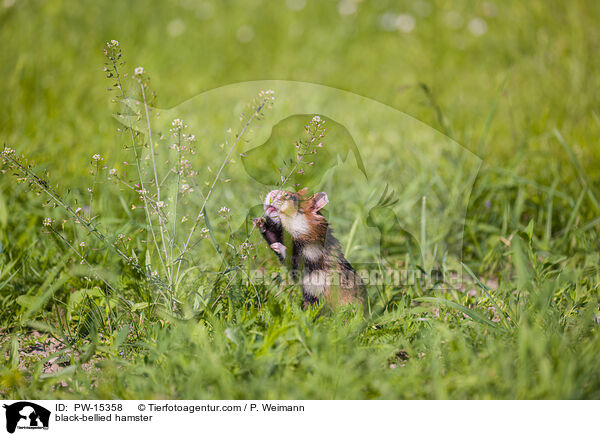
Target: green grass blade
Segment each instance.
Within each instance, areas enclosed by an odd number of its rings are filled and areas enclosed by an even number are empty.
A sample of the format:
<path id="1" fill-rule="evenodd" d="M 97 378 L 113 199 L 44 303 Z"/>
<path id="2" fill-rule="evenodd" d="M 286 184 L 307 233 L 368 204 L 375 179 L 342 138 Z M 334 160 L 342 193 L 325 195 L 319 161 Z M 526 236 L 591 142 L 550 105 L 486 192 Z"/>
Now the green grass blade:
<path id="1" fill-rule="evenodd" d="M 435 303 L 450 307 L 457 310 L 462 312 L 469 317 L 474 321 L 493 328 L 496 329 L 500 328 L 498 325 L 487 319 L 480 313 L 474 310 L 464 306 L 460 304 L 446 299 L 434 297 L 418 297 L 414 301 Z"/>

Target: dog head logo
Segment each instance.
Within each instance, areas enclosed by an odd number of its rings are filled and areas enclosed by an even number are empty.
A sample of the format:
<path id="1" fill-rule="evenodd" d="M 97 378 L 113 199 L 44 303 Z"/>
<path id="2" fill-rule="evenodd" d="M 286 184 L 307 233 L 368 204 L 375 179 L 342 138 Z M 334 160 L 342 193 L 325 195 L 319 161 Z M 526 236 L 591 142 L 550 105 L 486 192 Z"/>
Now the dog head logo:
<path id="1" fill-rule="evenodd" d="M 6 417 L 6 428 L 9 433 L 14 433 L 17 428 L 22 429 L 48 429 L 50 416 L 51 412 L 43 407 L 31 402 L 21 401 L 23 402 L 17 402 L 10 405 L 4 405 Z"/>

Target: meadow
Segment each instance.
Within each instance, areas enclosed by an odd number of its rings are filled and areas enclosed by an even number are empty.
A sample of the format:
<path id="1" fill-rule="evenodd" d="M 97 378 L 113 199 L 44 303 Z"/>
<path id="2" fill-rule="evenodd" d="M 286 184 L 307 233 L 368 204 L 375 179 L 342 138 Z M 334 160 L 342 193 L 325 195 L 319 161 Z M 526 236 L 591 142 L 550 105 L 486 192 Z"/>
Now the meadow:
<path id="1" fill-rule="evenodd" d="M 313 1 L 307 0 L 265 1 L 67 2 L 59 0 L 4 0 L 0 5 L 1 155 L 0 189 L 0 398 L 38 399 L 598 399 L 600 395 L 600 148 L 599 3 L 591 1 Z M 319 317 L 320 306 L 303 311 L 300 287 L 286 280 L 286 271 L 251 224 L 262 212 L 261 200 L 270 189 L 303 187 L 327 192 L 331 200 L 325 211 L 351 263 L 376 278 L 368 283 L 368 307 L 344 307 Z M 380 279 L 389 270 L 411 273 L 398 282 Z M 321 139 L 314 127 L 320 118 L 328 131 Z"/>

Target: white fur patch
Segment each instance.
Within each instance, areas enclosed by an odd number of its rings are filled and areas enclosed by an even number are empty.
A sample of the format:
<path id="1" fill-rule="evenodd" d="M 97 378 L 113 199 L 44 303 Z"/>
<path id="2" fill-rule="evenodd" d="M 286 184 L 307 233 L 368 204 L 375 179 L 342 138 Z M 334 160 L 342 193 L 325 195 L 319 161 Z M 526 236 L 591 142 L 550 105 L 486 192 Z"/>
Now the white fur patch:
<path id="1" fill-rule="evenodd" d="M 305 275 L 303 279 L 303 289 L 306 294 L 316 297 L 320 297 L 326 290 L 328 286 L 328 280 L 329 280 L 327 272 L 322 270 L 318 270 L 312 272 Z"/>
<path id="2" fill-rule="evenodd" d="M 308 261 L 313 262 L 317 262 L 323 257 L 324 251 L 323 247 L 319 245 L 315 244 L 310 244 L 302 247 L 302 252 L 304 256 Z"/>
<path id="3" fill-rule="evenodd" d="M 310 233 L 310 227 L 308 222 L 304 214 L 298 213 L 291 217 L 281 214 L 280 216 L 284 228 L 291 234 L 293 238 L 297 238 L 306 235 Z"/>

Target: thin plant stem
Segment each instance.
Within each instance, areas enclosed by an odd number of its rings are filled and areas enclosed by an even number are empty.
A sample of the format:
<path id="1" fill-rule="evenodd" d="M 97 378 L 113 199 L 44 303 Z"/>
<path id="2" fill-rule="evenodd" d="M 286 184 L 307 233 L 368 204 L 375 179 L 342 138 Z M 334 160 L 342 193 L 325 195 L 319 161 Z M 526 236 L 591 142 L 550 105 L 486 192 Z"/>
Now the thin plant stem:
<path id="1" fill-rule="evenodd" d="M 135 139 L 133 132 L 133 128 L 130 118 L 129 121 L 129 128 L 135 159 L 140 185 L 142 192 L 146 192 L 143 179 L 139 156 L 137 150 Z M 147 219 L 152 236 L 159 258 L 164 270 L 167 271 L 167 268 L 165 262 L 162 257 L 152 223 L 151 217 L 145 195 L 143 197 L 145 207 L 145 211 Z M 125 94 L 123 90 L 119 72 L 115 61 L 113 61 L 113 68 L 121 94 L 121 98 L 125 99 Z"/>
<path id="2" fill-rule="evenodd" d="M 280 186 L 282 187 L 286 185 L 285 184 L 294 173 L 299 165 L 302 161 L 306 154 L 310 151 L 312 146 L 310 144 L 312 144 L 316 138 L 315 136 L 312 136 L 309 141 L 309 146 L 307 147 L 306 148 L 300 157 L 297 161 L 295 165 L 292 169 L 288 175 L 282 182 Z"/>
<path id="3" fill-rule="evenodd" d="M 181 177 L 181 128 L 178 131 L 178 144 L 177 151 L 178 155 L 177 164 L 177 179 L 175 195 L 175 199 L 173 209 L 174 213 L 173 224 L 173 234 L 171 244 L 171 261 L 173 261 L 173 249 L 176 243 L 177 231 L 177 208 L 179 196 L 180 183 Z M 175 285 L 172 283 L 172 287 Z"/>
<path id="4" fill-rule="evenodd" d="M 97 279 L 101 280 L 113 293 L 117 294 L 116 290 L 110 283 L 97 273 L 96 269 L 92 266 L 82 254 L 59 232 L 51 226 L 49 226 L 49 230 L 59 237 L 62 241 L 66 245 L 88 266 Z"/>
<path id="5" fill-rule="evenodd" d="M 202 205 L 184 245 L 182 250 L 178 258 L 178 264 L 175 276 L 176 282 L 179 275 L 182 259 L 188 249 L 192 237 L 204 212 L 207 202 L 211 195 L 217 182 L 219 179 L 224 168 L 228 162 L 232 153 L 250 125 L 253 120 L 259 115 L 266 103 L 264 102 L 258 106 L 242 128 L 228 152 L 215 177 L 207 194 L 205 197 Z"/>
<path id="6" fill-rule="evenodd" d="M 143 83 L 140 82 L 140 86 L 145 110 L 148 132 L 148 136 L 151 152 L 151 157 L 153 168 L 155 185 L 157 193 L 157 202 L 161 202 L 161 194 L 157 168 L 155 157 L 154 145 L 152 137 L 152 132 L 148 108 L 144 87 Z M 172 254 L 171 256 L 171 260 L 167 259 L 168 255 L 164 234 L 164 230 L 165 224 L 161 215 L 162 214 L 158 214 L 159 220 L 159 228 L 161 232 L 161 240 L 166 261 L 166 273 L 171 285 L 173 284 L 172 269 Z M 152 228 L 152 224 L 150 221 L 149 224 Z M 153 231 L 153 239 L 155 235 Z M 157 241 L 155 241 L 156 245 Z"/>
<path id="7" fill-rule="evenodd" d="M 94 179 L 91 190 L 90 191 L 90 199 L 89 210 L 88 214 L 91 218 L 92 215 L 92 211 L 94 194 L 97 181 L 97 179 L 99 168 L 99 161 L 95 159 L 95 166 L 96 166 L 94 174 Z"/>
<path id="8" fill-rule="evenodd" d="M 49 187 L 47 182 L 42 179 L 11 156 L 4 153 L 3 158 L 9 161 L 11 165 L 23 174 L 29 182 L 35 185 L 48 196 L 58 205 L 62 207 L 73 219 L 77 223 L 81 225 L 104 244 L 112 249 L 121 259 L 144 275 L 147 275 L 135 260 L 127 255 L 115 245 L 110 243 L 102 233 L 97 228 L 90 219 L 77 214 L 53 189 Z"/>

